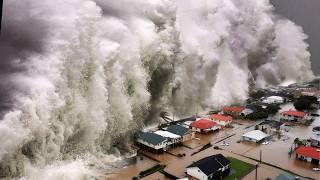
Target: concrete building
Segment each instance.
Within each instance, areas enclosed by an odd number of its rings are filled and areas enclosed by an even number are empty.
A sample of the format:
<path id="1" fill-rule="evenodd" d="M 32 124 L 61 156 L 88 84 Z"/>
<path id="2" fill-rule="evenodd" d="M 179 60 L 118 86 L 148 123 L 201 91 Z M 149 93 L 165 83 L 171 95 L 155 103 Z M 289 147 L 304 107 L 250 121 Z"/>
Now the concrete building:
<path id="1" fill-rule="evenodd" d="M 186 172 L 188 175 L 194 178 L 201 180 L 209 180 L 222 179 L 223 176 L 228 174 L 230 170 L 230 161 L 221 154 L 216 154 L 218 155 L 214 155 L 207 157 L 206 157 L 188 166 Z"/>

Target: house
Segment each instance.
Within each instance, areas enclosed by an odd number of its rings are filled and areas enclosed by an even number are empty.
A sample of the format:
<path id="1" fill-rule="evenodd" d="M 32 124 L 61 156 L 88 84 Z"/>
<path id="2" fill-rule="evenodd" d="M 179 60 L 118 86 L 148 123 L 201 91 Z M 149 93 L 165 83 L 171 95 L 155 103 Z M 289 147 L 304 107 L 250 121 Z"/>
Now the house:
<path id="1" fill-rule="evenodd" d="M 313 96 L 319 98 L 320 96 L 320 90 L 317 88 L 308 88 L 310 89 L 306 89 L 300 93 L 302 94 L 300 95 L 307 96 Z"/>
<path id="2" fill-rule="evenodd" d="M 312 132 L 310 139 L 311 143 L 311 146 L 320 148 L 320 126 L 315 126 L 317 127 L 313 127 Z"/>
<path id="3" fill-rule="evenodd" d="M 314 148 L 316 147 L 306 146 L 302 146 L 296 149 L 296 158 L 300 159 L 301 160 L 307 160 L 305 161 L 309 162 L 316 164 L 319 164 L 320 166 L 320 149 Z"/>
<path id="4" fill-rule="evenodd" d="M 318 134 L 312 133 L 310 138 L 311 146 L 315 147 L 320 148 L 320 134 Z"/>
<path id="5" fill-rule="evenodd" d="M 177 135 L 181 136 L 182 138 L 181 142 L 183 142 L 191 140 L 195 137 L 195 133 L 191 130 L 185 127 L 178 125 L 170 125 L 166 128 L 166 132 L 167 131 Z"/>
<path id="6" fill-rule="evenodd" d="M 279 121 L 271 120 L 266 120 L 258 124 L 258 130 L 259 130 L 268 134 L 271 135 L 275 134 L 275 133 L 280 131 L 281 130 L 285 130 L 285 126 L 284 126 L 285 124 Z"/>
<path id="7" fill-rule="evenodd" d="M 271 96 L 263 98 L 262 102 L 268 104 L 281 104 L 285 102 L 285 99 L 283 97 L 279 96 Z"/>
<path id="8" fill-rule="evenodd" d="M 216 125 L 218 124 L 208 119 L 200 119 L 196 121 L 195 121 L 190 124 L 190 128 L 191 127 L 193 131 L 202 133 L 206 133 L 212 131 L 214 131 L 220 128 L 220 127 Z"/>
<path id="9" fill-rule="evenodd" d="M 229 166 L 231 162 L 221 154 L 216 154 L 218 155 L 214 155 L 206 157 L 188 166 L 186 172 L 189 176 L 202 180 L 218 179 L 222 179 L 222 176 L 226 175 L 230 172 L 230 168 Z"/>
<path id="10" fill-rule="evenodd" d="M 227 126 L 231 124 L 233 118 L 231 116 L 218 114 L 213 114 L 208 117 L 219 125 L 222 126 Z"/>
<path id="11" fill-rule="evenodd" d="M 142 146 L 147 148 L 148 149 L 153 150 L 157 152 L 162 151 L 166 151 L 168 146 L 168 139 L 164 137 L 154 133 L 150 132 L 141 132 L 138 136 L 136 140 L 137 143 Z"/>
<path id="12" fill-rule="evenodd" d="M 244 117 L 250 114 L 254 113 L 254 110 L 250 108 L 245 108 L 241 113 L 240 115 Z"/>
<path id="13" fill-rule="evenodd" d="M 239 106 L 230 106 L 228 107 L 224 107 L 222 111 L 223 113 L 224 114 L 232 116 L 236 118 L 239 118 L 241 114 L 241 113 L 244 109 L 243 107 Z"/>
<path id="14" fill-rule="evenodd" d="M 280 120 L 282 121 L 297 122 L 304 123 L 309 120 L 310 120 L 310 118 L 307 113 L 301 111 L 289 110 L 288 111 L 284 111 L 280 113 Z"/>
<path id="15" fill-rule="evenodd" d="M 154 133 L 159 135 L 168 139 L 167 145 L 168 143 L 168 145 L 180 143 L 182 140 L 181 136 L 179 135 L 177 135 L 167 131 L 157 130 L 159 131 L 155 131 Z"/>
<path id="16" fill-rule="evenodd" d="M 251 141 L 256 143 L 260 142 L 265 139 L 269 137 L 269 135 L 259 130 L 255 130 L 248 132 L 244 134 L 241 136 L 242 140 Z"/>

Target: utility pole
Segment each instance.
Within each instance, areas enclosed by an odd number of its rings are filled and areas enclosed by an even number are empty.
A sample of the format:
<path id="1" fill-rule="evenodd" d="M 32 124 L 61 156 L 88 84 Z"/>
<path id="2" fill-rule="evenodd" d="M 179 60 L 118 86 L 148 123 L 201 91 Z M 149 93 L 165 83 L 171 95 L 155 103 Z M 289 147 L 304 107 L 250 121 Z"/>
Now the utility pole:
<path id="1" fill-rule="evenodd" d="M 260 150 L 260 163 L 262 163 L 262 150 Z"/>
<path id="2" fill-rule="evenodd" d="M 256 167 L 255 180 L 258 180 L 258 164 L 257 162 Z"/>
<path id="3" fill-rule="evenodd" d="M 2 26 L 2 21 L 3 7 L 3 0 L 0 0 L 0 34 L 1 32 L 2 27 L 1 24 Z"/>

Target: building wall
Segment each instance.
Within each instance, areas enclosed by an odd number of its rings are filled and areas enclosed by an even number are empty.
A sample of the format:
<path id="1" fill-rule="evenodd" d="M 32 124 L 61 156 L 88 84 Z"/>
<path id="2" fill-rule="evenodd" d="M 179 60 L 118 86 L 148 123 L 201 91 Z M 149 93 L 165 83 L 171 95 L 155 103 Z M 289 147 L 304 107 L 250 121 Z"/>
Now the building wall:
<path id="1" fill-rule="evenodd" d="M 288 115 L 280 114 L 280 120 L 290 121 L 294 121 L 305 122 L 306 118 L 299 117 L 293 116 Z"/>
<path id="2" fill-rule="evenodd" d="M 246 137 L 242 136 L 242 140 L 244 140 L 254 142 L 256 143 L 257 141 L 254 139 L 253 139 Z"/>
<path id="3" fill-rule="evenodd" d="M 160 144 L 156 145 L 149 143 L 140 139 L 139 139 L 136 141 L 144 145 L 157 150 L 160 149 L 166 149 L 167 145 L 168 146 L 167 142 L 164 142 Z"/>
<path id="4" fill-rule="evenodd" d="M 186 134 L 185 134 L 182 139 L 182 142 L 188 141 L 193 139 L 195 136 L 195 132 L 190 132 Z"/>
<path id="5" fill-rule="evenodd" d="M 230 121 L 222 121 L 215 119 L 213 119 L 213 121 L 222 126 L 226 126 L 232 122 Z"/>
<path id="6" fill-rule="evenodd" d="M 320 147 L 320 141 L 315 139 L 311 139 L 311 146 L 318 147 Z"/>
<path id="7" fill-rule="evenodd" d="M 195 167 L 189 167 L 191 168 L 187 168 L 187 174 L 200 180 L 208 180 L 208 179 L 207 175 L 202 172 L 199 168 Z"/>

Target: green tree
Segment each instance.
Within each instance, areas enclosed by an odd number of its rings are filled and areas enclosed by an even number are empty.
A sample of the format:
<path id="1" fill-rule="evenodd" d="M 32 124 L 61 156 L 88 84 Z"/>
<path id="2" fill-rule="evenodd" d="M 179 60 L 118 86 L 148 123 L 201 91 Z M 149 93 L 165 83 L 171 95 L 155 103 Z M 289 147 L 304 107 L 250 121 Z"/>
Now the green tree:
<path id="1" fill-rule="evenodd" d="M 302 96 L 300 97 L 295 101 L 294 106 L 296 109 L 301 111 L 302 110 L 309 110 L 313 109 L 312 105 L 314 104 L 318 104 L 317 98 L 312 96 Z"/>

